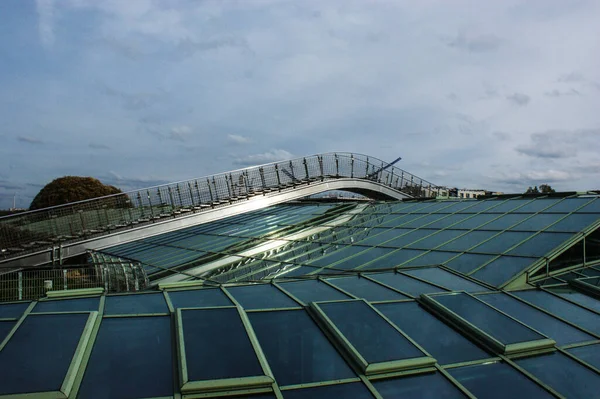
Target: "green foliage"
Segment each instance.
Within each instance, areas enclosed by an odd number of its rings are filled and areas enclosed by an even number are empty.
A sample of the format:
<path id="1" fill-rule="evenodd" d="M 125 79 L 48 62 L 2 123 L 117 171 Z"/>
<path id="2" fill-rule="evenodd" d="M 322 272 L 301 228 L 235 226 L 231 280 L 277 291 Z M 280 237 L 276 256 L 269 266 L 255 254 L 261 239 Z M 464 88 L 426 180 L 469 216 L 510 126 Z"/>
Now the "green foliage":
<path id="1" fill-rule="evenodd" d="M 543 184 L 539 186 L 539 190 L 535 185 L 532 189 L 531 185 L 526 191 L 525 194 L 537 194 L 541 193 L 544 194 L 555 193 L 555 191 L 551 186 L 546 184 Z"/>
<path id="2" fill-rule="evenodd" d="M 540 192 L 537 186 L 534 186 L 533 189 L 530 185 L 526 191 L 525 194 L 539 194 Z"/>
<path id="3" fill-rule="evenodd" d="M 121 190 L 113 186 L 103 184 L 97 179 L 90 177 L 66 176 L 54 180 L 41 189 L 32 202 L 30 206 L 30 210 L 39 209 L 74 202 L 115 194 L 122 193 Z"/>

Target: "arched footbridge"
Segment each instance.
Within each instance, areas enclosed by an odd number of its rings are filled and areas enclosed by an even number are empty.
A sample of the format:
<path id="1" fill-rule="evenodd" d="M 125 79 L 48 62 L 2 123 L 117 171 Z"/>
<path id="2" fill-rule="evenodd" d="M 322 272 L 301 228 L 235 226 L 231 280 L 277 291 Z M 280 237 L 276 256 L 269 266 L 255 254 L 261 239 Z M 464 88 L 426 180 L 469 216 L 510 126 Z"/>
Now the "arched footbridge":
<path id="1" fill-rule="evenodd" d="M 326 153 L 267 164 L 174 183 L 27 212 L 0 218 L 0 267 L 20 267 L 37 266 L 50 263 L 62 263 L 63 259 L 82 254 L 91 249 L 99 249 L 207 222 L 332 190 L 350 191 L 374 199 L 400 199 L 416 197 L 435 197 L 439 192 L 440 188 L 414 175 L 376 158 L 354 153 Z"/>

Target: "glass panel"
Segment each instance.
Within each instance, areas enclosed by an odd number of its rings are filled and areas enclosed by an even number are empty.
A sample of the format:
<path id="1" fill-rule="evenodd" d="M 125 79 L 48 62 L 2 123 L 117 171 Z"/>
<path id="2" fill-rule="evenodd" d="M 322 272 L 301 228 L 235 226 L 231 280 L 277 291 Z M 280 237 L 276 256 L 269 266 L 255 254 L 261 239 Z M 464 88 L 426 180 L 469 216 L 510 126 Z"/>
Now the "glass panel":
<path id="1" fill-rule="evenodd" d="M 478 296 L 479 299 L 519 320 L 551 338 L 555 340 L 559 346 L 594 340 L 595 338 L 563 322 L 520 301 L 507 295 L 498 293 Z"/>
<path id="2" fill-rule="evenodd" d="M 458 254 L 454 252 L 430 251 L 432 252 L 425 253 L 424 255 L 414 259 L 402 265 L 403 267 L 414 266 L 440 265 L 444 263 L 450 259 L 456 257 Z"/>
<path id="3" fill-rule="evenodd" d="M 408 247 L 416 248 L 421 249 L 432 249 L 445 243 L 465 233 L 464 231 L 460 230 L 442 230 L 438 232 L 409 245 Z M 432 230 L 431 233 L 435 233 Z"/>
<path id="4" fill-rule="evenodd" d="M 568 299 L 576 303 L 586 307 L 600 313 L 600 302 L 598 299 L 591 297 L 567 287 L 564 288 L 560 287 L 549 287 L 548 290 L 557 294 L 564 298 Z"/>
<path id="5" fill-rule="evenodd" d="M 343 335 L 369 364 L 411 358 L 417 358 L 426 356 L 404 336 L 393 327 L 364 302 L 356 301 L 320 303 L 319 306 L 325 314 Z"/>
<path id="6" fill-rule="evenodd" d="M 441 219 L 445 217 L 445 215 L 437 214 L 428 214 L 404 224 L 402 224 L 403 229 L 404 228 L 418 228 L 423 227 L 428 225 L 428 224 Z"/>
<path id="7" fill-rule="evenodd" d="M 485 211 L 497 206 L 503 201 L 499 200 L 486 200 L 484 201 L 478 201 L 472 206 L 464 210 L 459 211 L 459 213 L 477 213 Z"/>
<path id="8" fill-rule="evenodd" d="M 151 294 L 140 294 L 120 295 L 106 296 L 104 315 L 129 314 L 142 314 L 165 313 L 169 312 L 163 293 L 153 293 Z"/>
<path id="9" fill-rule="evenodd" d="M 596 345 L 591 345 L 579 347 L 575 348 L 567 349 L 568 352 L 587 363 L 600 370 L 600 344 L 594 344 Z"/>
<path id="10" fill-rule="evenodd" d="M 573 234 L 565 233 L 540 233 L 508 252 L 509 254 L 525 256 L 538 256 L 540 257 L 545 255 L 552 250 L 558 247 L 573 236 Z"/>
<path id="11" fill-rule="evenodd" d="M 421 255 L 426 252 L 423 250 L 401 249 L 402 250 L 397 250 L 379 261 L 376 261 L 365 266 L 361 270 L 387 267 L 391 268 L 392 267 L 398 266 L 406 262 L 411 259 Z"/>
<path id="12" fill-rule="evenodd" d="M 446 291 L 444 289 L 434 286 L 399 273 L 385 273 L 381 274 L 369 274 L 369 277 L 409 294 L 416 296 L 418 296 L 424 293 L 433 293 Z"/>
<path id="13" fill-rule="evenodd" d="M 83 311 L 98 311 L 99 307 L 100 297 L 93 297 L 89 298 L 65 299 L 61 300 L 39 301 L 33 309 L 33 312 L 60 312 Z"/>
<path id="14" fill-rule="evenodd" d="M 544 230 L 548 226 L 565 216 L 561 214 L 537 214 L 511 228 L 511 230 L 520 231 L 537 231 Z"/>
<path id="15" fill-rule="evenodd" d="M 453 215 L 449 215 L 446 217 L 437 221 L 435 221 L 427 226 L 428 228 L 437 229 L 445 228 L 454 225 L 454 224 L 462 221 L 471 216 L 472 215 L 464 214 L 455 214 Z"/>
<path id="16" fill-rule="evenodd" d="M 454 291 L 459 291 L 476 292 L 487 291 L 488 289 L 480 285 L 441 269 L 437 268 L 427 268 L 425 269 L 419 269 L 407 271 L 405 273 L 422 279 Z"/>
<path id="17" fill-rule="evenodd" d="M 413 339 L 437 360 L 442 365 L 488 358 L 492 357 L 447 325 L 429 313 L 415 302 L 408 302 L 404 303 L 376 304 L 376 308 Z"/>
<path id="18" fill-rule="evenodd" d="M 498 214 L 484 214 L 472 215 L 466 214 L 469 218 L 456 224 L 451 227 L 454 229 L 474 229 L 498 217 Z"/>
<path id="19" fill-rule="evenodd" d="M 594 262 L 600 260 L 600 229 L 597 229 L 593 232 L 585 237 L 585 254 L 586 262 L 589 263 Z"/>
<path id="20" fill-rule="evenodd" d="M 579 264 L 583 264 L 584 250 L 583 244 L 583 240 L 581 240 L 570 247 L 564 252 L 556 258 L 550 261 L 549 270 L 551 272 L 570 266 L 574 266 Z M 545 269 L 541 269 L 541 270 L 535 274 L 545 274 Z"/>
<path id="21" fill-rule="evenodd" d="M 103 319 L 91 354 L 79 392 L 78 397 L 87 399 L 104 398 L 159 397 L 173 395 L 173 367 L 172 350 L 171 321 L 169 316 L 156 316 L 154 317 L 141 317 L 107 318 Z"/>
<path id="22" fill-rule="evenodd" d="M 333 398 L 364 399 L 368 399 L 373 398 L 373 396 L 364 384 L 356 382 L 357 383 L 350 383 L 331 385 L 310 388 L 282 391 L 283 395 L 285 399 L 329 399 Z"/>
<path id="23" fill-rule="evenodd" d="M 369 301 L 380 301 L 391 300 L 408 299 L 408 297 L 389 289 L 369 280 L 358 276 L 352 276 L 348 277 L 327 279 L 328 282 L 342 289 L 359 298 L 364 298 Z"/>
<path id="24" fill-rule="evenodd" d="M 356 377 L 352 370 L 344 361 L 314 322 L 304 310 L 290 311 L 258 312 L 248 314 L 263 351 L 279 385 L 281 386 Z"/>
<path id="25" fill-rule="evenodd" d="M 570 398 L 590 398 L 597 397 L 600 390 L 600 376 L 591 370 L 562 354 L 555 351 L 554 353 L 546 355 L 516 360 L 516 363 L 564 396 Z"/>
<path id="26" fill-rule="evenodd" d="M 363 252 L 351 258 L 346 259 L 332 267 L 339 269 L 348 270 L 356 268 L 362 266 L 367 263 L 390 254 L 395 249 L 389 248 L 373 248 Z"/>
<path id="27" fill-rule="evenodd" d="M 497 206 L 493 208 L 488 210 L 488 212 L 500 213 L 504 213 L 512 211 L 532 201 L 531 199 L 510 199 L 505 201 L 504 201 Z"/>
<path id="28" fill-rule="evenodd" d="M 572 214 L 565 217 L 565 218 L 548 228 L 547 231 L 556 232 L 580 232 L 593 223 L 598 219 L 593 217 L 588 214 Z"/>
<path id="29" fill-rule="evenodd" d="M 472 231 L 446 244 L 442 245 L 439 249 L 442 250 L 465 251 L 492 237 L 497 234 L 497 232 L 483 231 Z"/>
<path id="30" fill-rule="evenodd" d="M 4 395 L 11 394 L 52 391 L 56 391 L 60 389 L 69 367 L 89 316 L 89 314 L 62 314 L 60 315 L 42 315 L 28 316 L 19 327 L 0 353 L 0 366 L 2 382 L 0 386 L 0 394 Z"/>
<path id="31" fill-rule="evenodd" d="M 569 213 L 582 206 L 593 201 L 593 199 L 587 198 L 566 198 L 559 202 L 551 208 L 544 211 L 547 212 L 558 212 Z"/>
<path id="32" fill-rule="evenodd" d="M 437 295 L 430 298 L 439 303 L 465 320 L 505 345 L 544 339 L 545 337 L 481 302 L 467 294 L 461 293 L 456 294 L 451 294 Z"/>
<path id="33" fill-rule="evenodd" d="M 20 318 L 30 304 L 30 302 L 22 302 L 20 303 L 4 304 L 0 304 L 0 318 Z"/>
<path id="34" fill-rule="evenodd" d="M 522 221 L 531 215 L 525 214 L 506 214 L 508 215 L 503 215 L 496 219 L 485 225 L 480 227 L 480 229 L 491 230 L 504 230 Z"/>
<path id="35" fill-rule="evenodd" d="M 181 312 L 187 369 L 189 381 L 198 381 L 215 379 L 236 378 L 264 375 L 260 364 L 236 308 L 224 308 L 222 309 L 187 310 Z"/>
<path id="36" fill-rule="evenodd" d="M 303 281 L 280 283 L 281 287 L 289 292 L 297 298 L 305 303 L 308 303 L 316 301 L 327 301 L 348 299 L 351 298 L 330 286 L 317 280 L 307 280 Z"/>
<path id="37" fill-rule="evenodd" d="M 532 201 L 516 210 L 515 212 L 522 213 L 536 213 L 544 210 L 549 207 L 555 205 L 562 200 L 559 198 L 544 199 L 542 198 L 537 198 Z"/>
<path id="38" fill-rule="evenodd" d="M 314 260 L 308 263 L 309 265 L 316 266 L 330 266 L 337 262 L 349 257 L 357 254 L 363 251 L 368 247 L 360 246 L 345 246 L 347 247 L 342 247 L 336 251 L 330 253 L 323 257 Z"/>
<path id="39" fill-rule="evenodd" d="M 521 373 L 515 369 L 506 364 L 497 362 L 488 364 L 468 366 L 450 369 L 447 371 L 472 393 L 477 397 L 482 398 L 498 399 L 513 398 L 553 398 L 553 396 Z"/>
<path id="40" fill-rule="evenodd" d="M 275 287 L 269 284 L 262 284 L 258 285 L 231 287 L 226 288 L 240 304 L 240 305 L 246 309 L 261 309 L 298 307 L 299 305 L 289 297 Z"/>
<path id="41" fill-rule="evenodd" d="M 468 254 L 463 254 L 456 258 L 449 261 L 445 263 L 446 266 L 460 273 L 467 274 L 472 271 L 486 263 L 495 258 L 495 255 Z"/>
<path id="42" fill-rule="evenodd" d="M 536 259 L 532 258 L 501 256 L 471 275 L 472 277 L 490 284 L 497 287 L 508 281 L 513 277 L 521 272 L 525 271 Z"/>
<path id="43" fill-rule="evenodd" d="M 517 232 L 504 232 L 480 245 L 472 249 L 473 252 L 486 253 L 496 254 L 500 254 L 506 251 L 510 248 L 530 237 L 535 233 Z"/>
<path id="44" fill-rule="evenodd" d="M 203 307 L 233 306 L 233 304 L 229 298 L 219 289 L 195 289 L 197 290 L 174 291 L 168 291 L 169 298 L 174 308 Z"/>
<path id="45" fill-rule="evenodd" d="M 594 313 L 546 292 L 535 290 L 513 292 L 515 295 L 534 305 L 546 310 L 553 314 L 596 334 L 600 334 L 600 316 Z"/>
<path id="46" fill-rule="evenodd" d="M 599 277 L 600 275 L 600 270 L 594 269 L 596 268 L 587 267 L 586 268 L 578 270 L 578 272 L 586 276 L 591 277 Z"/>
<path id="47" fill-rule="evenodd" d="M 12 329 L 16 323 L 16 321 L 0 321 L 0 344 L 3 341 Z"/>
<path id="48" fill-rule="evenodd" d="M 372 381 L 374 386 L 384 399 L 408 398 L 437 399 L 462 399 L 467 397 L 463 393 L 450 382 L 440 374 L 436 372 L 431 374 L 420 374 L 402 378 Z"/>
<path id="49" fill-rule="evenodd" d="M 419 229 L 421 230 L 414 230 L 404 235 L 383 243 L 377 244 L 380 245 L 389 247 L 400 248 L 406 246 L 424 237 L 435 232 L 432 230 Z"/>
<path id="50" fill-rule="evenodd" d="M 595 200 L 590 202 L 584 206 L 580 209 L 579 208 L 576 212 L 600 213 L 600 199 L 596 198 Z"/>

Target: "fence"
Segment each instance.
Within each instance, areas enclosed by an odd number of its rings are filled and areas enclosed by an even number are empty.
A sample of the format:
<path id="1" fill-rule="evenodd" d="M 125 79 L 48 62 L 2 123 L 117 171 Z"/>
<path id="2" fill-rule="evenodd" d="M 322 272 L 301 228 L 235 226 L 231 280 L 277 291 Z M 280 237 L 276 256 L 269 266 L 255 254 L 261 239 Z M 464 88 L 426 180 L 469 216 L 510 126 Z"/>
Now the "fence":
<path id="1" fill-rule="evenodd" d="M 416 176 L 377 159 L 360 154 L 342 153 L 328 153 L 268 164 L 190 180 L 32 211 L 0 218 L 0 259 L 13 257 L 29 251 L 55 247 L 64 242 L 71 242 L 162 219 L 216 207 L 274 191 L 290 189 L 301 184 L 340 178 L 351 178 L 375 181 L 415 197 L 434 197 L 440 188 Z"/>

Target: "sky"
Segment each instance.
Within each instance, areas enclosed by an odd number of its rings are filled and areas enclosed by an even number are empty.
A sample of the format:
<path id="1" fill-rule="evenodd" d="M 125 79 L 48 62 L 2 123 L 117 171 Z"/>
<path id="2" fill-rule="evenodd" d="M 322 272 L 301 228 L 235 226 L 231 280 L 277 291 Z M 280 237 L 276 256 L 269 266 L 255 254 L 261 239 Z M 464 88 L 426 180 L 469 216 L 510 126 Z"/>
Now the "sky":
<path id="1" fill-rule="evenodd" d="M 0 208 L 11 207 L 14 194 L 20 207 L 26 207 L 42 186 L 63 175 L 92 176 L 126 190 L 199 177 L 256 164 L 333 151 L 362 153 L 388 161 L 403 157 L 397 166 L 438 185 L 521 193 L 530 185 L 548 184 L 560 191 L 600 189 L 600 2 L 596 0 L 501 0 L 494 1 L 438 0 L 409 1 L 391 0 L 220 0 L 216 1 L 124 0 L 1 0 L 0 5 Z"/>

